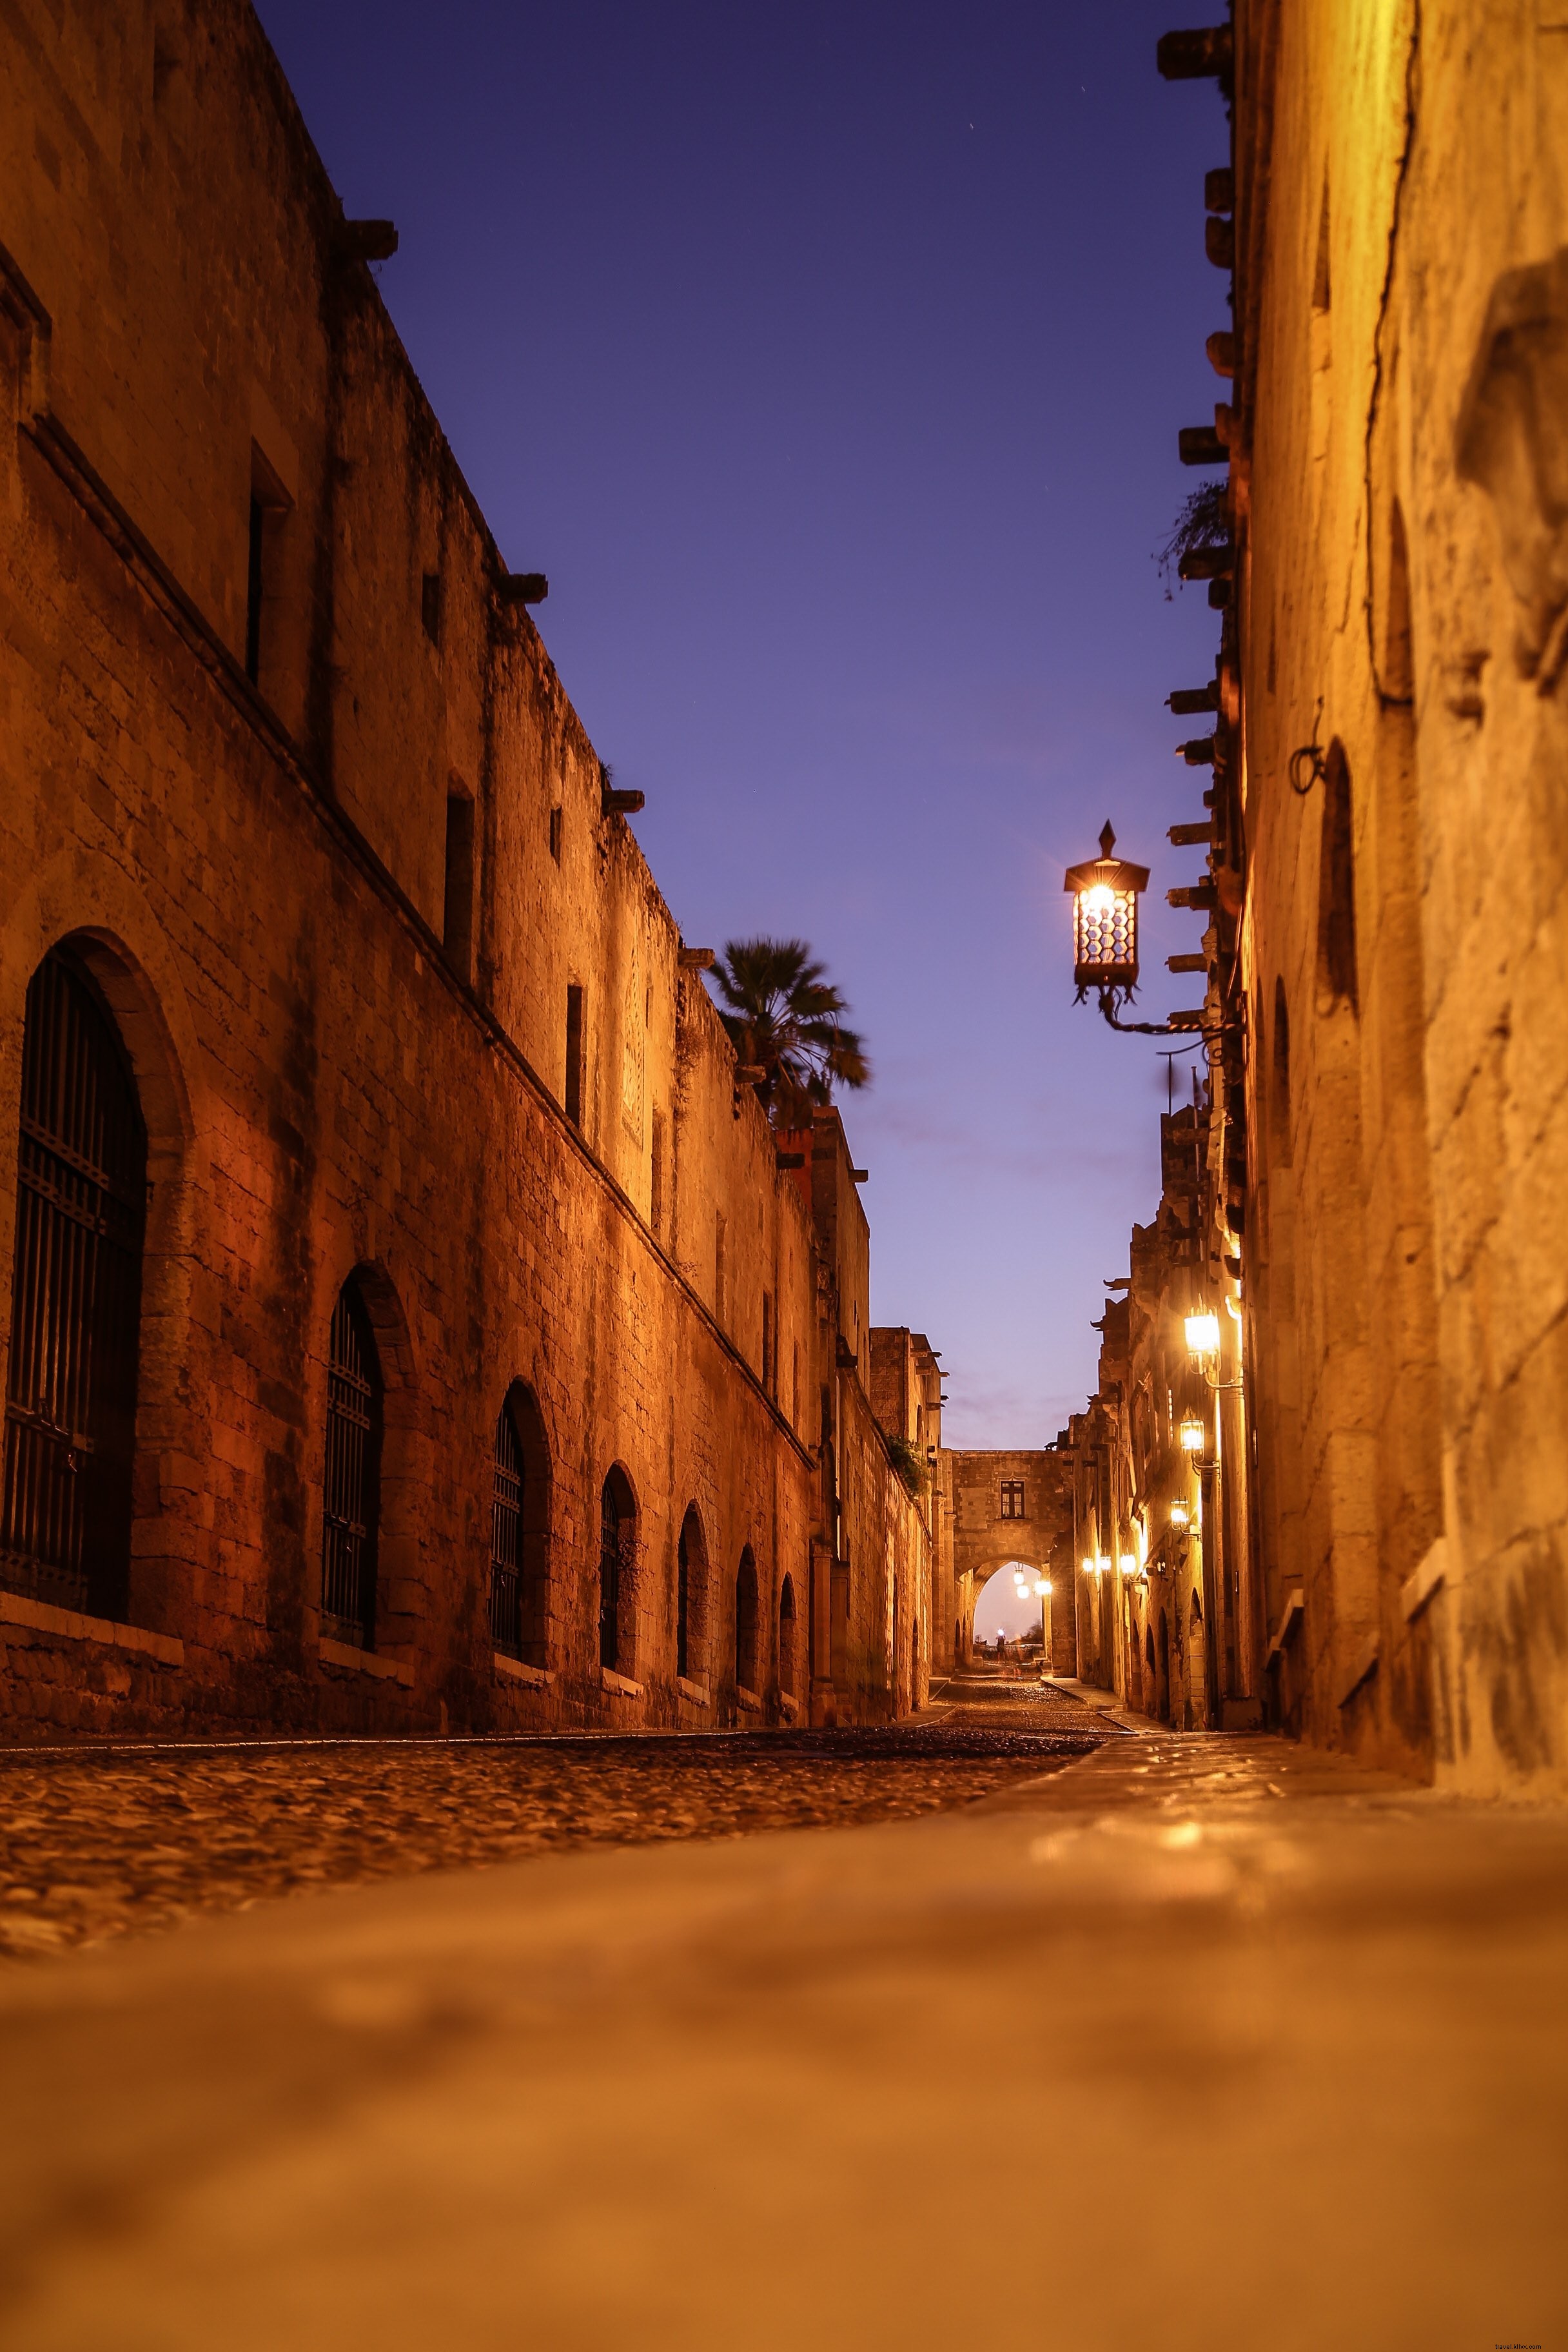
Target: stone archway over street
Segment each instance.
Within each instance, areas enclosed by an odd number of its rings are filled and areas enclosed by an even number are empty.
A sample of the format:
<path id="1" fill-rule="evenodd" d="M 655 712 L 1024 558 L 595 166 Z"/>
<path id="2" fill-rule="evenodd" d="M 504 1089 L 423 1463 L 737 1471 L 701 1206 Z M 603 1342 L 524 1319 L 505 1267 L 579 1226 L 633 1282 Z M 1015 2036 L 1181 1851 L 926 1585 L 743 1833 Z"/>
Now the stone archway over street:
<path id="1" fill-rule="evenodd" d="M 945 1452 L 953 1508 L 953 1601 L 948 1637 L 954 1644 L 952 1664 L 963 1664 L 971 1657 L 976 1601 L 992 1573 L 1014 1562 L 1052 1579 L 1056 1588 L 1050 1617 L 1050 1672 L 1069 1675 L 1077 1672 L 1077 1654 L 1071 1569 L 1071 1495 L 1065 1464 L 1050 1449 L 1016 1451 L 969 1450 Z"/>

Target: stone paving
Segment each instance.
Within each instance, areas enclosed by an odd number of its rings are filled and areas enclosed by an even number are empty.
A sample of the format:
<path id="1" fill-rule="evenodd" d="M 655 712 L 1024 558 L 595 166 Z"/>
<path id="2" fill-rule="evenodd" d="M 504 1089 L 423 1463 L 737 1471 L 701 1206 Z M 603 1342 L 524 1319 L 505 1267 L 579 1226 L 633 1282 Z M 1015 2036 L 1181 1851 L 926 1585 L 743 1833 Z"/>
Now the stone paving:
<path id="1" fill-rule="evenodd" d="M 0 1955 L 20 1958 L 172 1927 L 205 1913 L 244 1910 L 269 1897 L 584 1847 L 736 1837 L 759 1831 L 851 1825 L 952 1809 L 1057 1768 L 1107 1736 L 1086 1708 L 1053 1698 L 1026 1709 L 949 1710 L 945 1720 L 889 1730 L 477 1742 L 336 1742 L 14 1751 L 0 1757 Z"/>
<path id="2" fill-rule="evenodd" d="M 1568 2341 L 1562 2215 L 1568 2190 L 1568 1815 L 1451 1801 L 1276 1739 L 1112 1738 L 1059 1769 L 1006 1780 L 977 1803 L 870 1825 L 582 1850 L 327 1891 L 0 1971 L 0 2326 L 8 2352 L 338 2352 L 345 2345 L 472 2352 L 793 2352 L 793 2347 L 1002 2352 L 1479 2352 Z"/>

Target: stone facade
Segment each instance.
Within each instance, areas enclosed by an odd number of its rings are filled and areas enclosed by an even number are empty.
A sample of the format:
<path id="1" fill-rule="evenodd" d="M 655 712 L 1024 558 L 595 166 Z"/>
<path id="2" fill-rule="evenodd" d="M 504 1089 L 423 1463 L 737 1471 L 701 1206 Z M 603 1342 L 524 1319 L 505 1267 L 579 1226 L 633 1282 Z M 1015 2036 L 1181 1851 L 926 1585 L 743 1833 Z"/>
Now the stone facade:
<path id="1" fill-rule="evenodd" d="M 1214 680 L 1182 680 L 1177 713 L 1209 710 L 1184 756 L 1208 787 L 1173 835 L 1207 850 L 1204 876 L 1173 898 L 1204 912 L 1205 1006 L 1173 1026 L 1203 1029 L 1208 1066 L 1187 1201 L 1166 1194 L 1154 1239 L 1134 1233 L 1129 1336 L 1105 1357 L 1097 1406 L 1152 1547 L 1188 1552 L 1184 1609 L 1208 1596 L 1202 1708 L 1192 1651 L 1154 1686 L 1159 1713 L 1217 1724 L 1257 1709 L 1310 1739 L 1476 1791 L 1562 1792 L 1568 1780 L 1568 1253 L 1559 1203 L 1568 1168 L 1568 828 L 1563 820 L 1568 622 L 1568 40 L 1552 9 L 1341 0 L 1238 0 L 1231 22 L 1161 44 L 1169 77 L 1216 76 L 1231 102 L 1232 142 L 1205 184 L 1207 253 L 1223 272 L 1208 347 L 1223 396 L 1182 454 L 1224 471 L 1221 532 L 1189 565 L 1221 616 Z M 1160 1404 L 1182 1388 L 1180 1323 L 1196 1308 L 1216 1318 L 1218 1403 L 1199 1464 L 1219 1545 L 1168 1544 L 1172 1481 Z M 1134 1660 L 1128 1627 L 1095 1667 L 1107 1682 Z M 1177 1221 L 1187 1227 L 1174 1280 L 1155 1263 Z"/>
<path id="2" fill-rule="evenodd" d="M 867 1228 L 839 1120 L 781 1139 L 736 1076 L 733 1052 L 530 615 L 540 585 L 507 571 L 398 343 L 366 262 L 376 227 L 346 222 L 258 24 L 242 0 L 70 14 L 21 0 L 0 37 L 0 345 L 7 404 L 0 446 L 0 1334 L 13 1331 L 20 1097 L 29 983 L 62 946 L 122 1045 L 147 1134 L 147 1189 L 127 1567 L 105 1612 L 0 1592 L 0 1698 L 10 1736 L 249 1726 L 376 1730 L 880 1718 L 917 1702 L 929 1654 L 930 1528 L 893 1471 L 871 1407 Z M 351 1283 L 382 1391 L 374 1634 L 341 1642 L 321 1618 L 330 1328 Z M 502 1402 L 520 1434 L 529 1636 L 503 1648 L 489 1614 Z M 612 1472 L 621 1513 L 610 1667 L 602 1618 L 603 1500 Z M 47 1412 L 8 1387 L 11 1418 Z"/>

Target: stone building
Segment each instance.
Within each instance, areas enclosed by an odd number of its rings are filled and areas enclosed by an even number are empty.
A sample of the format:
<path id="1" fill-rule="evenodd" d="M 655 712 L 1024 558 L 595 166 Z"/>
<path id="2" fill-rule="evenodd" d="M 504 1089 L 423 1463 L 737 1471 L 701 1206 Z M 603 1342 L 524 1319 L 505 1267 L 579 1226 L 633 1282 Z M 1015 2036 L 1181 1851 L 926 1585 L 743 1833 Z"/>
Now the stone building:
<path id="1" fill-rule="evenodd" d="M 1043 1618 L 1050 1641 L 1049 1670 L 1070 1676 L 1077 1671 L 1077 1639 L 1071 1568 L 1071 1522 L 1062 1461 L 1052 1450 L 962 1449 L 946 1452 L 942 1460 L 952 1507 L 952 1602 L 951 1615 L 952 1664 L 967 1660 L 975 1633 L 977 1606 L 989 1578 L 1016 1563 L 1053 1585 Z"/>
<path id="2" fill-rule="evenodd" d="M 880 1718 L 918 1701 L 929 1654 L 930 1524 L 895 1471 L 872 1410 L 867 1226 L 837 1116 L 791 1139 L 771 1132 L 637 845 L 534 625 L 543 581 L 504 563 L 399 345 L 368 265 L 395 244 L 387 224 L 347 220 L 245 0 L 68 12 L 21 0 L 0 35 L 0 342 L 6 407 L 0 439 L 0 1305 L 7 1413 L 0 1550 L 0 1701 L 10 1735 L 181 1727 L 464 1728 Z"/>
<path id="3" fill-rule="evenodd" d="M 1216 297 L 1207 352 L 1221 381 L 1214 417 L 1182 430 L 1182 455 L 1221 486 L 1211 530 L 1183 560 L 1219 614 L 1215 677 L 1180 681 L 1171 707 L 1210 729 L 1180 747 L 1205 808 L 1177 806 L 1173 838 L 1206 852 L 1203 877 L 1172 895 L 1201 913 L 1205 1004 L 1172 1026 L 1202 1029 L 1206 1062 L 1182 1297 L 1132 1268 L 1132 1316 L 1165 1320 L 1106 1374 L 1098 1410 L 1113 1417 L 1116 1383 L 1131 1377 L 1132 1427 L 1121 1429 L 1135 1502 L 1157 1517 L 1164 1454 L 1137 1435 L 1139 1345 L 1158 1397 L 1187 1313 L 1211 1315 L 1219 1335 L 1220 1420 L 1201 1460 L 1221 1478 L 1220 1645 L 1208 1639 L 1206 1721 L 1254 1701 L 1288 1729 L 1477 1791 L 1562 1791 L 1568 1773 L 1568 1255 L 1560 1202 L 1568 1172 L 1568 835 L 1562 779 L 1568 767 L 1568 47 L 1561 10 L 1408 0 L 1237 0 L 1231 21 L 1161 42 L 1166 77 L 1220 83 L 1231 131 L 1202 192 Z M 1164 1702 L 1193 1719 L 1191 1669 Z"/>

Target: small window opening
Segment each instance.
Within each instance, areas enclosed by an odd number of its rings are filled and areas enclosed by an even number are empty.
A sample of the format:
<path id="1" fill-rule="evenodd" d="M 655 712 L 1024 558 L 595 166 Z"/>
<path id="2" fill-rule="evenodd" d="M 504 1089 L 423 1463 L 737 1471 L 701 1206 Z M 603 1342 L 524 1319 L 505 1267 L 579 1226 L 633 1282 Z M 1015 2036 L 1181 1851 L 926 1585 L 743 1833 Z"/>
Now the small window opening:
<path id="1" fill-rule="evenodd" d="M 715 1276 L 714 1295 L 716 1318 L 722 1324 L 726 1318 L 726 1282 L 727 1225 L 723 1212 L 717 1212 L 715 1225 Z"/>
<path id="2" fill-rule="evenodd" d="M 447 800 L 443 940 L 451 964 L 466 979 L 471 975 L 474 877 L 474 803 L 465 791 L 452 791 Z"/>
<path id="3" fill-rule="evenodd" d="M 764 1388 L 770 1395 L 773 1395 L 776 1386 L 775 1339 L 773 1322 L 773 1299 L 771 1292 L 763 1290 L 762 1305 L 762 1376 Z"/>
<path id="4" fill-rule="evenodd" d="M 423 575 L 421 592 L 421 619 L 426 635 L 433 645 L 440 645 L 442 616 L 442 581 L 439 572 L 427 572 Z"/>
<path id="5" fill-rule="evenodd" d="M 567 1118 L 581 1129 L 583 1123 L 584 1096 L 584 991 L 581 985 L 574 984 L 567 988 L 564 1104 Z"/>
<path id="6" fill-rule="evenodd" d="M 1020 1481 L 1002 1481 L 1000 1487 L 1000 1517 L 1009 1520 L 1022 1520 L 1026 1517 L 1025 1496 L 1025 1482 Z"/>
<path id="7" fill-rule="evenodd" d="M 560 805 L 553 805 L 549 812 L 549 848 L 551 856 L 558 865 L 561 860 L 563 812 Z"/>
<path id="8" fill-rule="evenodd" d="M 662 1113 L 655 1109 L 652 1118 L 650 1186 L 650 1222 L 656 1236 L 662 1238 L 665 1220 L 665 1188 L 666 1122 Z"/>
<path id="9" fill-rule="evenodd" d="M 245 671 L 253 684 L 260 684 L 265 667 L 271 664 L 272 608 L 277 602 L 282 531 L 290 499 L 259 449 L 253 443 L 247 540 L 245 646 Z"/>

